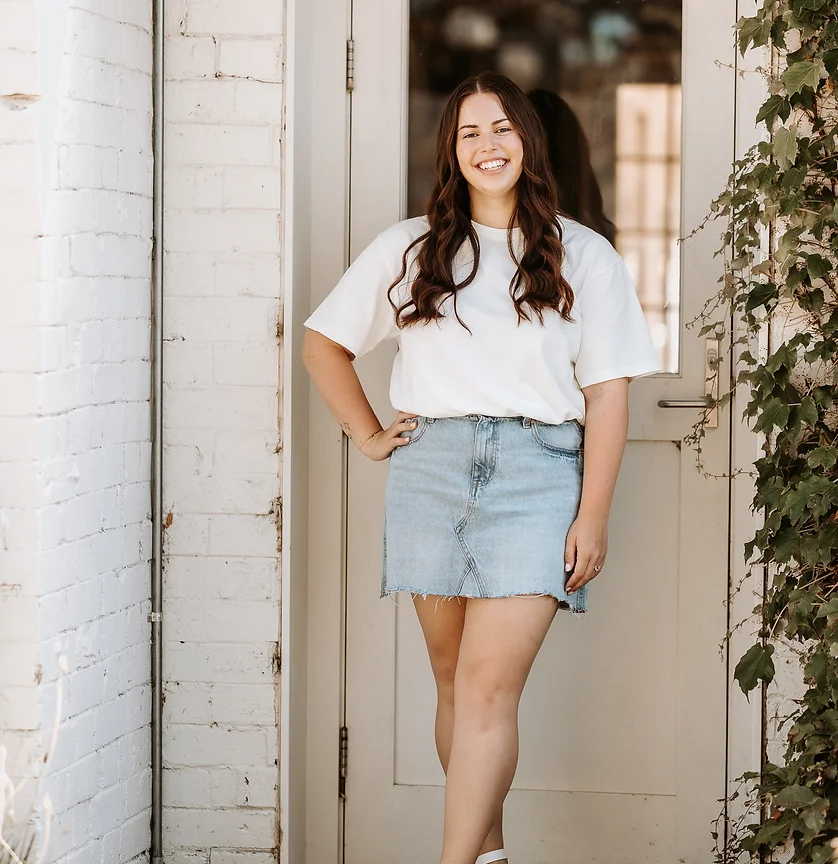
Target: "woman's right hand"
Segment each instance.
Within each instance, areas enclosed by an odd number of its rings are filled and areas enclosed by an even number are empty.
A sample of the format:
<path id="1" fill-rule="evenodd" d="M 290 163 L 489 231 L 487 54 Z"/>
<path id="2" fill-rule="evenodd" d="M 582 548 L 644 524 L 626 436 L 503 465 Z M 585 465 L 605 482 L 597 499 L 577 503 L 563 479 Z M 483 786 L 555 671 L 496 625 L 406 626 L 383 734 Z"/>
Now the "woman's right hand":
<path id="1" fill-rule="evenodd" d="M 401 437 L 402 432 L 415 430 L 417 422 L 415 416 L 404 412 L 399 412 L 393 423 L 387 428 L 375 433 L 359 446 L 359 450 L 373 461 L 382 461 L 389 458 L 394 449 L 410 443 L 411 439 L 407 437 Z"/>

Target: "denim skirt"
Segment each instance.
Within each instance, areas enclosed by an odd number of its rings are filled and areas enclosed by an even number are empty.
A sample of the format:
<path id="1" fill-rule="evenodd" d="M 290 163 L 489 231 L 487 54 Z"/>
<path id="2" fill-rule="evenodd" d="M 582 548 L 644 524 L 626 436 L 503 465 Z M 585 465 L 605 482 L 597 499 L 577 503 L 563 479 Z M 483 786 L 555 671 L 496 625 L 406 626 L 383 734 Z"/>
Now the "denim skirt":
<path id="1" fill-rule="evenodd" d="M 553 425 L 524 417 L 495 417 L 475 414 L 435 419 L 419 415 L 416 429 L 402 434 L 412 441 L 393 450 L 390 460 L 384 519 L 382 597 L 397 591 L 445 597 L 496 598 L 520 595 L 551 595 L 558 598 L 560 607 L 578 613 L 587 611 L 587 584 L 568 595 L 564 568 L 566 535 L 578 512 L 582 485 L 584 426 L 576 419 Z"/>

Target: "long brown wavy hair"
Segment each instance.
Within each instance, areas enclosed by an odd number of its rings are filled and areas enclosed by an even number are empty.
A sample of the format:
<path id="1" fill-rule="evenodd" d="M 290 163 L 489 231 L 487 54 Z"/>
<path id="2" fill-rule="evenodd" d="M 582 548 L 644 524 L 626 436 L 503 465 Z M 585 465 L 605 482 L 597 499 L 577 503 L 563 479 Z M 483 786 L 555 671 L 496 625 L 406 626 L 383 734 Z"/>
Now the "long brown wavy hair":
<path id="1" fill-rule="evenodd" d="M 460 106 L 469 95 L 491 92 L 498 98 L 507 118 L 521 137 L 523 144 L 522 172 L 517 184 L 517 201 L 507 231 L 508 249 L 518 267 L 508 288 L 520 321 L 531 321 L 530 312 L 534 313 L 543 325 L 543 310 L 554 310 L 569 321 L 574 295 L 562 272 L 564 253 L 558 203 L 558 192 L 548 158 L 544 129 L 539 117 L 523 91 L 507 77 L 494 72 L 483 72 L 462 82 L 450 96 L 443 112 L 438 131 L 436 154 L 436 182 L 426 206 L 429 229 L 410 244 L 403 254 L 401 271 L 389 288 L 388 295 L 399 328 L 443 319 L 440 306 L 450 295 L 455 317 L 468 330 L 457 311 L 457 293 L 473 281 L 477 273 L 480 255 L 479 239 L 472 223 L 469 187 L 459 168 L 456 146 Z M 418 245 L 416 274 L 412 281 L 410 298 L 399 305 L 393 300 L 393 291 L 407 274 L 409 252 Z M 473 269 L 461 282 L 455 282 L 453 260 L 467 239 L 473 252 Z M 513 243 L 512 227 L 520 227 L 523 239 L 523 252 L 518 260 Z"/>

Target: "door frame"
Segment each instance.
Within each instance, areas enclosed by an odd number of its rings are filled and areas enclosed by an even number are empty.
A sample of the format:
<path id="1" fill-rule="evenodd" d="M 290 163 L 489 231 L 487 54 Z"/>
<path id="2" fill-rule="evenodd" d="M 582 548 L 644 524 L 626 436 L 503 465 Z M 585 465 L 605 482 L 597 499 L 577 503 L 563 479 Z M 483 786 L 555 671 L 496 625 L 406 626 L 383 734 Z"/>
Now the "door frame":
<path id="1" fill-rule="evenodd" d="M 283 332 L 281 412 L 283 488 L 279 724 L 280 746 L 280 860 L 292 864 L 335 864 L 342 860 L 343 808 L 338 793 L 339 730 L 342 724 L 343 683 L 346 461 L 348 443 L 312 387 L 300 356 L 304 319 L 341 276 L 348 262 L 351 97 L 346 88 L 346 42 L 352 34 L 351 0 L 286 0 L 285 137 L 282 143 Z M 738 420 L 732 423 L 730 508 L 729 583 L 741 586 L 730 605 L 731 621 L 746 620 L 763 592 L 763 575 L 757 567 L 748 575 L 741 551 L 758 524 L 750 509 L 754 489 L 749 473 L 765 439 Z M 760 622 L 739 628 L 730 640 L 728 668 L 728 781 L 748 770 L 759 771 L 763 746 L 763 700 L 746 701 L 733 678 L 733 664 L 752 642 Z M 733 161 L 761 137 L 752 120 L 765 97 L 765 84 L 758 74 L 741 76 L 730 70 L 736 81 Z M 739 68 L 752 69 L 766 62 L 764 53 L 751 52 L 738 61 Z M 729 408 L 738 419 L 748 398 L 747 390 L 739 387 Z M 767 328 L 754 345 L 747 346 L 755 356 L 763 356 L 768 346 Z M 752 13 L 756 0 L 737 0 L 737 15 Z"/>

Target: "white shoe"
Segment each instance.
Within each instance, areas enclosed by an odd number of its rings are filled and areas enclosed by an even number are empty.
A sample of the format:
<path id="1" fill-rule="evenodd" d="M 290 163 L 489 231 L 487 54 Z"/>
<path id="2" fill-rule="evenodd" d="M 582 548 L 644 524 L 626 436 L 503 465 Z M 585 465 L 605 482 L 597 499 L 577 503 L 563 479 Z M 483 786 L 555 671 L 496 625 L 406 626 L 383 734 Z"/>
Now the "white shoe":
<path id="1" fill-rule="evenodd" d="M 497 850 L 481 854 L 476 860 L 475 864 L 491 864 L 498 861 L 507 859 L 507 854 L 504 849 Z"/>

